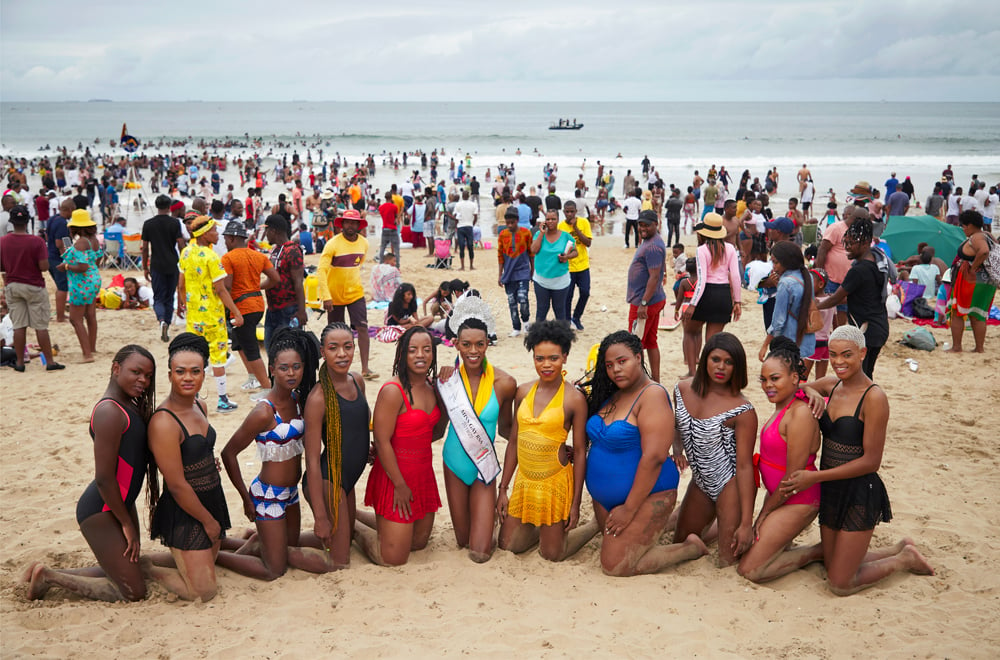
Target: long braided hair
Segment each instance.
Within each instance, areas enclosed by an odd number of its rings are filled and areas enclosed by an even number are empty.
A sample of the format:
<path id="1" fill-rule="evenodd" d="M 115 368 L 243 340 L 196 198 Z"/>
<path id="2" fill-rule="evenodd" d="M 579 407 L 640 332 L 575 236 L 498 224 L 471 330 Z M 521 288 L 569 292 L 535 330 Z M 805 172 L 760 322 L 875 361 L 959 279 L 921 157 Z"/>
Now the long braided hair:
<path id="1" fill-rule="evenodd" d="M 325 361 L 320 369 L 319 382 L 324 396 L 324 422 L 325 426 L 324 445 L 327 456 L 327 464 L 329 479 L 331 486 L 326 493 L 326 502 L 332 518 L 333 529 L 336 529 L 338 524 L 340 495 L 342 479 L 341 471 L 342 459 L 342 422 L 338 397 L 326 363 Z M 336 331 L 344 331 L 353 337 L 352 329 L 343 322 L 334 322 L 325 327 L 321 333 L 321 341 L 325 342 L 328 333 Z"/>
<path id="2" fill-rule="evenodd" d="M 127 358 L 133 355 L 139 355 L 149 360 L 153 367 L 152 373 L 149 384 L 142 395 L 131 400 L 138 410 L 144 424 L 148 426 L 148 422 L 155 408 L 155 382 L 156 370 L 155 359 L 146 348 L 136 344 L 128 344 L 120 349 L 113 358 L 111 379 L 114 379 L 113 370 L 113 364 L 123 365 Z M 150 458 L 147 463 L 146 469 L 147 473 L 147 486 L 146 491 L 148 508 L 151 512 L 159 498 L 159 489 L 157 467 L 150 454 Z"/>
<path id="3" fill-rule="evenodd" d="M 295 350 L 303 361 L 303 374 L 300 384 L 292 394 L 300 407 L 304 405 L 306 398 L 316 383 L 316 372 L 319 365 L 320 355 L 320 347 L 319 342 L 313 333 L 297 328 L 289 328 L 285 327 L 276 331 L 272 338 L 268 353 L 268 369 L 271 373 L 278 354 L 286 350 Z M 270 373 L 271 385 L 274 381 L 274 376 Z"/>
<path id="4" fill-rule="evenodd" d="M 408 328 L 398 340 L 392 371 L 392 375 L 399 377 L 400 383 L 409 398 L 411 406 L 413 402 L 412 389 L 406 365 L 406 361 L 410 344 L 414 335 L 421 333 L 426 334 L 432 339 L 432 360 L 427 375 L 428 382 L 432 381 L 437 372 L 437 355 L 436 346 L 433 342 L 433 338 L 427 329 L 419 325 Z"/>
<path id="5" fill-rule="evenodd" d="M 640 339 L 635 335 L 623 330 L 619 330 L 606 336 L 600 344 L 592 377 L 589 381 L 584 382 L 580 386 L 587 394 L 588 417 L 597 413 L 600 409 L 619 389 L 607 374 L 605 363 L 607 350 L 613 345 L 622 345 L 626 347 L 635 355 L 639 355 L 644 373 L 649 375 L 643 358 L 643 351 Z"/>

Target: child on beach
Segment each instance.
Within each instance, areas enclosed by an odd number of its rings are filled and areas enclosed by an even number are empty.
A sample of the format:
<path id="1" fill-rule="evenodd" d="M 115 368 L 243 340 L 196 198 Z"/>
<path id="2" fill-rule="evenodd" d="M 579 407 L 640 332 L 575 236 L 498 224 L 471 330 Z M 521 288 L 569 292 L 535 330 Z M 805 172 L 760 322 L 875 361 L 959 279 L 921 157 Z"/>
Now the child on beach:
<path id="1" fill-rule="evenodd" d="M 833 322 L 835 315 L 835 308 L 819 310 L 823 320 L 823 327 L 815 333 L 815 351 L 811 356 L 804 358 L 805 370 L 804 378 L 808 379 L 814 364 L 816 369 L 816 379 L 824 378 L 827 370 L 829 354 L 828 349 L 828 343 L 829 335 L 833 328 Z M 813 289 L 817 303 L 826 299 L 827 295 L 823 293 L 827 282 L 827 278 L 822 270 L 812 269 Z"/>

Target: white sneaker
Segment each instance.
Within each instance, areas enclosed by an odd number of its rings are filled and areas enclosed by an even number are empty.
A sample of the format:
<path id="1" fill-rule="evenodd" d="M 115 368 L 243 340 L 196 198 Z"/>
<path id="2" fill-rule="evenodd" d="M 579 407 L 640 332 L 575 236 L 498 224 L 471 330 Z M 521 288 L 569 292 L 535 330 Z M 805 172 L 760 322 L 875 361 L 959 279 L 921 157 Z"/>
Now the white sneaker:
<path id="1" fill-rule="evenodd" d="M 512 330 L 508 335 L 508 337 L 512 338 L 516 338 L 522 334 L 522 330 Z"/>
<path id="2" fill-rule="evenodd" d="M 250 400 L 254 402 L 258 402 L 265 399 L 269 396 L 270 390 L 264 390 L 256 392 L 250 395 Z"/>
<path id="3" fill-rule="evenodd" d="M 260 389 L 261 385 L 255 377 L 251 375 L 241 386 L 241 390 L 246 391 L 251 391 Z"/>

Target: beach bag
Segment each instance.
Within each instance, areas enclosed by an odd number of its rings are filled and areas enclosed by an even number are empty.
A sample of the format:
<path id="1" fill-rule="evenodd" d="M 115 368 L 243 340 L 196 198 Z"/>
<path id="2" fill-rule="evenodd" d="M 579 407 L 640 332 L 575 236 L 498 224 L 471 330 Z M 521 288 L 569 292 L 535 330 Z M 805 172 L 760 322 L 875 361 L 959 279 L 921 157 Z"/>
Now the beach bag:
<path id="1" fill-rule="evenodd" d="M 988 277 L 990 284 L 994 286 L 1000 286 L 1000 245 L 992 237 L 987 234 L 987 239 L 990 246 L 989 253 L 982 266 Z"/>
<path id="2" fill-rule="evenodd" d="M 912 305 L 912 318 L 929 319 L 933 319 L 935 315 L 935 311 L 924 297 L 920 297 L 913 300 Z"/>
<path id="3" fill-rule="evenodd" d="M 899 313 L 903 316 L 908 317 L 913 317 L 913 306 L 916 299 L 923 299 L 926 286 L 906 281 L 902 281 L 898 283 L 900 293 L 901 309 Z"/>
<path id="4" fill-rule="evenodd" d="M 823 328 L 824 322 L 822 315 L 819 311 L 815 297 L 810 299 L 808 314 L 806 322 L 805 331 L 808 334 L 814 334 Z"/>
<path id="5" fill-rule="evenodd" d="M 385 343 L 395 343 L 402 335 L 406 330 L 400 326 L 392 325 L 386 325 L 378 330 L 375 335 L 375 340 Z"/>
<path id="6" fill-rule="evenodd" d="M 899 297 L 895 294 L 890 294 L 887 298 L 885 305 L 887 313 L 887 317 L 891 319 L 897 318 L 901 309 L 901 303 Z"/>
<path id="7" fill-rule="evenodd" d="M 932 333 L 926 327 L 916 327 L 906 332 L 903 336 L 899 343 L 918 350 L 933 351 L 936 347 L 936 341 Z"/>

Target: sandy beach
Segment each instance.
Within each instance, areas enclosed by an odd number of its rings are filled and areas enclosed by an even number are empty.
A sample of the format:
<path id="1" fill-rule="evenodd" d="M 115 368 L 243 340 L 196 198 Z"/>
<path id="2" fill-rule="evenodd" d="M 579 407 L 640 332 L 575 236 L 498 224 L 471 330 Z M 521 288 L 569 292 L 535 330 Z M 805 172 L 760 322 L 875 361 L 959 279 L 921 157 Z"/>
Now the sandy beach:
<path id="1" fill-rule="evenodd" d="M 274 583 L 259 582 L 219 569 L 219 595 L 209 603 L 183 603 L 154 584 L 147 602 L 111 605 L 87 601 L 54 588 L 43 601 L 27 602 L 19 574 L 32 560 L 65 568 L 91 565 L 94 560 L 75 524 L 76 499 L 93 476 L 93 456 L 86 426 L 90 412 L 105 385 L 114 351 L 134 341 L 149 346 L 158 361 L 157 397 L 166 396 L 166 345 L 159 341 L 153 311 L 100 311 L 97 363 L 79 365 L 80 351 L 69 324 L 51 324 L 52 337 L 62 348 L 63 372 L 46 373 L 36 359 L 23 374 L 1 370 L 3 427 L 9 448 L 0 464 L 2 538 L 0 643 L 4 657 L 87 657 L 99 653 L 116 657 L 303 657 L 326 651 L 349 657 L 510 656 L 655 656 L 667 650 L 685 657 L 995 657 L 1000 644 L 1000 466 L 995 449 L 1000 413 L 992 404 L 1000 358 L 1000 329 L 989 326 L 986 355 L 917 352 L 894 343 L 912 325 L 904 320 L 891 321 L 891 337 L 877 364 L 876 380 L 887 392 L 892 410 L 881 473 L 892 501 L 894 521 L 876 528 L 873 546 L 913 537 L 938 573 L 933 578 L 898 574 L 857 595 L 839 599 L 825 588 L 823 566 L 816 564 L 762 587 L 743 580 L 733 568 L 717 569 L 714 553 L 662 574 L 625 579 L 605 577 L 600 570 L 598 538 L 563 564 L 551 564 L 532 552 L 519 557 L 499 550 L 486 565 L 474 564 L 456 547 L 445 502 L 437 517 L 428 550 L 414 554 L 407 566 L 390 570 L 372 565 L 355 548 L 350 569 L 320 576 L 293 570 Z M 623 274 L 632 256 L 617 235 L 597 238 L 591 251 L 593 294 L 569 362 L 568 378 L 581 376 L 589 347 L 626 323 Z M 488 357 L 523 383 L 535 374 L 521 341 L 506 338 L 510 323 L 492 249 L 478 254 L 475 272 L 430 270 L 421 249 L 403 252 L 403 275 L 424 298 L 444 278 L 468 279 L 492 306 L 501 338 Z M 764 334 L 759 306 L 749 303 L 740 321 L 726 328 L 742 338 L 750 358 L 751 385 L 745 393 L 765 417 L 771 409 L 756 383 L 756 353 Z M 679 331 L 660 333 L 663 383 L 671 388 L 683 370 Z M 221 448 L 251 408 L 246 392 L 230 387 L 241 410 L 229 415 L 210 414 Z M 394 345 L 372 342 L 372 367 L 388 378 Z M 236 491 L 223 479 L 236 533 L 246 526 Z M 244 476 L 259 468 L 251 450 L 242 454 Z M 818 542 L 819 530 L 814 522 L 798 542 Z M 442 494 L 441 443 L 435 443 L 435 465 Z M 237 361 L 230 369 L 230 383 L 243 382 L 243 370 Z M 439 364 L 454 359 L 454 348 L 440 347 Z M 143 521 L 144 551 L 163 549 L 148 538 Z M 318 333 L 325 323 L 311 315 L 308 328 Z M 303 528 L 312 528 L 311 513 L 303 506 Z M 911 373 L 904 359 L 919 360 L 919 372 Z M 594 515 L 585 492 L 583 518 Z M 940 344 L 948 338 L 947 330 L 933 330 Z M 378 387 L 369 387 L 368 398 L 373 404 Z M 682 474 L 681 496 L 691 476 Z M 367 474 L 355 490 L 362 497 Z"/>

